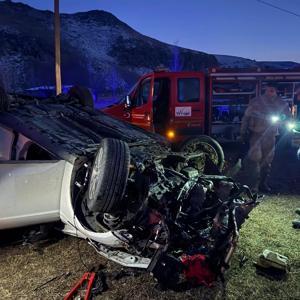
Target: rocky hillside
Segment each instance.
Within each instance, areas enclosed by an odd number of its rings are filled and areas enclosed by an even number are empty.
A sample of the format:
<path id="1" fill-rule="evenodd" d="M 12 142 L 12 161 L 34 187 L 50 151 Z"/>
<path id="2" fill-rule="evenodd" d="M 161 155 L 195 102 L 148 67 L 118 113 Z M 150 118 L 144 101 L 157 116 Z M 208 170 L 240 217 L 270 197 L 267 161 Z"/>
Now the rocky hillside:
<path id="1" fill-rule="evenodd" d="M 89 11 L 89 12 L 70 14 L 61 14 L 61 30 L 62 70 L 63 84 L 68 85 L 78 83 L 88 86 L 100 92 L 122 89 L 126 91 L 139 75 L 162 65 L 174 70 L 199 70 L 218 65 L 216 58 L 212 55 L 201 52 L 186 49 L 163 43 L 143 35 L 137 32 L 108 12 L 100 11 Z M 12 90 L 22 90 L 32 87 L 54 85 L 54 36 L 53 13 L 49 11 L 42 11 L 23 4 L 5 1 L 0 3 L 0 73 L 7 89 Z"/>

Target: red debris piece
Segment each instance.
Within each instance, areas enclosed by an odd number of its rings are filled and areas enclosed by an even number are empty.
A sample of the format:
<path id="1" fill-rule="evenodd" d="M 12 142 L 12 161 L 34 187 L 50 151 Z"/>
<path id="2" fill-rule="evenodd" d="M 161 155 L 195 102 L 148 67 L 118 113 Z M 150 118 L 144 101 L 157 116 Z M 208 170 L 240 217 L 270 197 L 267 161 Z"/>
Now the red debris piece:
<path id="1" fill-rule="evenodd" d="M 184 272 L 183 272 L 186 279 L 190 282 L 195 285 L 204 285 L 210 287 L 211 287 L 213 282 L 216 280 L 216 275 L 211 269 L 209 265 L 205 256 L 200 254 L 196 254 L 198 255 L 189 256 L 185 256 L 181 258 L 182 262 L 185 267 L 184 268 Z"/>
<path id="2" fill-rule="evenodd" d="M 82 299 L 86 300 L 90 299 L 92 287 L 94 282 L 95 277 L 95 273 L 93 272 L 86 272 L 76 284 L 64 298 L 64 300 L 67 300 L 76 299 L 74 298 L 80 296 L 80 299 Z"/>

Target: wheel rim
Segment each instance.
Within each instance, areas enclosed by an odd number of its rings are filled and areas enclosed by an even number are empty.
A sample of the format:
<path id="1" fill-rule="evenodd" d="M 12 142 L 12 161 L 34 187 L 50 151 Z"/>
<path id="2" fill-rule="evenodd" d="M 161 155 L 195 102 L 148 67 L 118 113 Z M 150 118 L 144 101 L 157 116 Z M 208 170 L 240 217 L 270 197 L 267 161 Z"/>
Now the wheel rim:
<path id="1" fill-rule="evenodd" d="M 95 160 L 93 169 L 90 182 L 89 193 L 89 199 L 95 199 L 96 195 L 96 188 L 100 174 L 102 158 L 103 156 L 103 150 L 104 149 L 100 148 Z"/>
<path id="2" fill-rule="evenodd" d="M 215 165 L 219 166 L 219 159 L 218 154 L 214 147 L 208 143 L 201 141 L 191 141 L 191 142 L 184 146 L 183 150 L 189 153 L 194 153 L 200 151 L 204 152 L 204 153 L 208 154 L 208 155 L 210 159 Z"/>

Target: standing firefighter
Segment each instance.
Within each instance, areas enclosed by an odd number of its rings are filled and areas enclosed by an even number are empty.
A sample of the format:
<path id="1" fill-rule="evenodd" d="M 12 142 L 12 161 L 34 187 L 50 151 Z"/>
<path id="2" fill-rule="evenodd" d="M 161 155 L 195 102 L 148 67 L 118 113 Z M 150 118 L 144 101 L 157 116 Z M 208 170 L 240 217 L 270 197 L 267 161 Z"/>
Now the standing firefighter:
<path id="1" fill-rule="evenodd" d="M 294 102 L 293 104 L 295 108 L 296 106 L 296 118 L 299 122 L 300 118 L 300 87 L 299 85 L 296 89 L 294 98 Z"/>
<path id="2" fill-rule="evenodd" d="M 280 118 L 281 116 L 290 117 L 290 113 L 288 105 L 277 95 L 277 89 L 275 85 L 271 83 L 269 83 L 264 94 L 251 100 L 245 112 L 245 114 L 242 120 L 241 131 L 241 138 L 243 142 L 249 143 L 249 150 L 243 161 L 243 168 L 246 174 L 245 183 L 249 185 L 254 191 L 271 192 L 271 190 L 267 183 L 272 163 L 274 157 L 276 136 L 278 133 L 278 125 L 274 124 L 277 122 L 272 123 L 272 118 Z"/>

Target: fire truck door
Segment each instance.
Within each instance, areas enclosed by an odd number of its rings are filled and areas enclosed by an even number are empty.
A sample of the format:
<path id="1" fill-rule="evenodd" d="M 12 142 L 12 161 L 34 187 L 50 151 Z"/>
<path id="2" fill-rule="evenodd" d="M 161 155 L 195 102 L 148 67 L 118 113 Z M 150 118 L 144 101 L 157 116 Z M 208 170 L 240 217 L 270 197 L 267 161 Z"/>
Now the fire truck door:
<path id="1" fill-rule="evenodd" d="M 153 87 L 153 76 L 146 78 L 142 80 L 137 89 L 131 97 L 131 123 L 144 129 L 151 131 L 153 131 L 153 116 L 152 109 Z"/>

